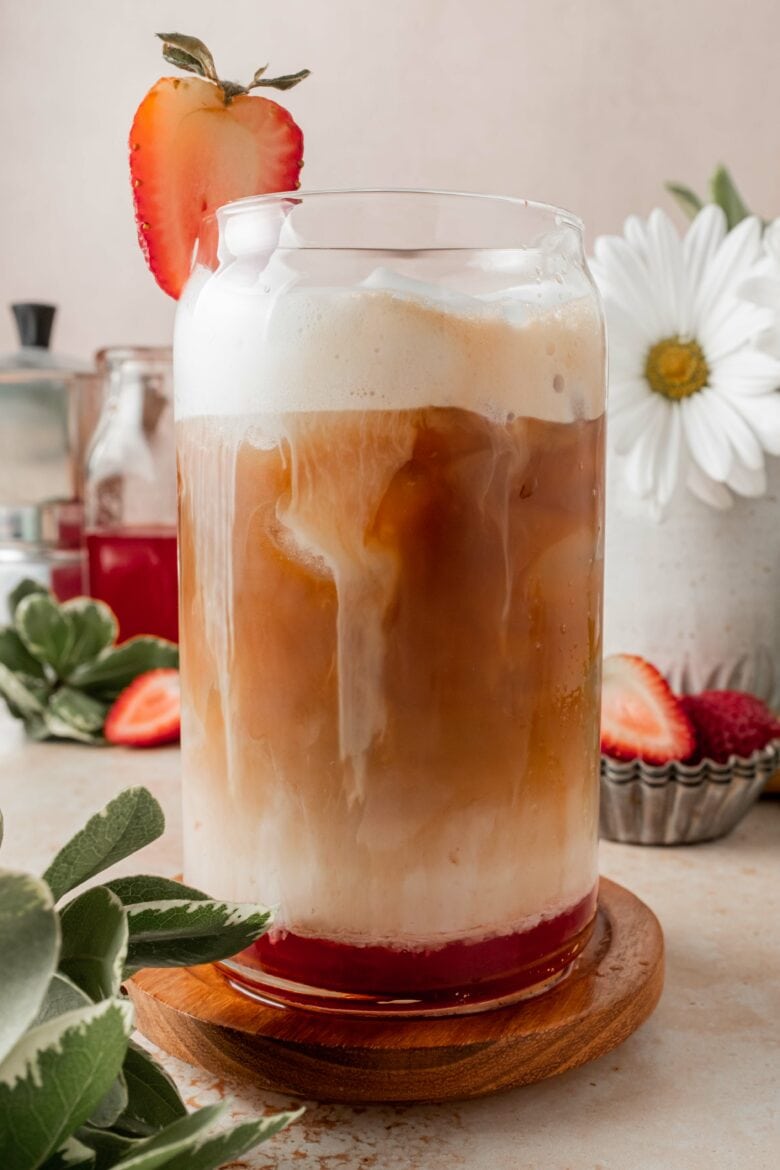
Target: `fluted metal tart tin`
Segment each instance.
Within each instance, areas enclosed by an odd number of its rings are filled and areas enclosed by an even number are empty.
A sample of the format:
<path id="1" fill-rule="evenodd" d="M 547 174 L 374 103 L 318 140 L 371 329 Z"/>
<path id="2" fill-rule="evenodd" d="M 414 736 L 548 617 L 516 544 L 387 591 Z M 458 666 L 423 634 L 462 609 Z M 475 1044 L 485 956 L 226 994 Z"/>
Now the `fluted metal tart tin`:
<path id="1" fill-rule="evenodd" d="M 694 765 L 673 762 L 658 766 L 638 761 L 620 762 L 601 755 L 600 833 L 603 838 L 619 842 L 652 845 L 680 845 L 712 840 L 726 835 L 736 826 L 760 794 L 764 786 L 780 765 L 780 740 L 775 740 L 747 758 L 732 756 L 725 765 L 706 760 Z"/>

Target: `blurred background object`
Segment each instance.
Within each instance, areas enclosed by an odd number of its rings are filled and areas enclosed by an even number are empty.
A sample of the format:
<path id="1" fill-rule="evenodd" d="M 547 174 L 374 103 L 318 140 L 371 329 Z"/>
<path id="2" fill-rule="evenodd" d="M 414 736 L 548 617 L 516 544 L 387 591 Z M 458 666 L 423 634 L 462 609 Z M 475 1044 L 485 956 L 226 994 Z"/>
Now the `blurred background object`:
<path id="1" fill-rule="evenodd" d="M 178 604 L 176 518 L 176 480 L 170 348 L 111 347 L 97 354 L 98 374 L 103 384 L 103 408 L 87 458 L 85 492 L 85 531 L 88 556 L 90 594 L 110 605 L 119 620 L 119 641 L 140 634 L 151 634 L 178 641 Z"/>

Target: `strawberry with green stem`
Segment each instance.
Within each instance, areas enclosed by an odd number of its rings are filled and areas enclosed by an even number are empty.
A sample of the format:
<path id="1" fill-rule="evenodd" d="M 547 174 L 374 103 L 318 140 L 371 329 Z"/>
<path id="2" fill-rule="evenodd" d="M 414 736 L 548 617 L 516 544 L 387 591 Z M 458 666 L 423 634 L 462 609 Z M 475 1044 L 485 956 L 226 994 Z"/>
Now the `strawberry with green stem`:
<path id="1" fill-rule="evenodd" d="M 219 79 L 211 52 L 198 38 L 175 34 L 157 34 L 164 43 L 163 54 L 165 60 L 197 76 L 161 78 L 147 93 L 136 112 L 130 134 L 130 167 L 139 240 L 149 267 L 163 291 L 178 299 L 187 278 L 202 218 L 231 200 L 253 195 L 297 189 L 303 154 L 303 134 L 287 110 L 272 100 L 249 92 L 258 88 L 290 89 L 308 76 L 309 70 L 274 78 L 265 77 L 267 66 L 259 68 L 247 86 Z"/>

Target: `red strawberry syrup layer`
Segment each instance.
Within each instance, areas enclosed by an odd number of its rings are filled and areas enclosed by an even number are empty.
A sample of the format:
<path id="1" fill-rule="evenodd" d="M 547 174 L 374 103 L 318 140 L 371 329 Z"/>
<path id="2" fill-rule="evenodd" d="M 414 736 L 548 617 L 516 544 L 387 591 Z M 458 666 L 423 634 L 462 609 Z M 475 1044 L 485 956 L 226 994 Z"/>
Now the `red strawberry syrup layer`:
<path id="1" fill-rule="evenodd" d="M 457 940 L 436 948 L 415 950 L 373 945 L 359 946 L 272 930 L 239 955 L 230 966 L 230 979 L 274 997 L 275 980 L 283 980 L 287 986 L 279 998 L 303 1004 L 316 1003 L 318 991 L 354 996 L 412 1000 L 436 1006 L 517 997 L 523 990 L 548 981 L 564 971 L 588 941 L 596 908 L 597 887 L 565 912 L 543 920 L 530 929 L 473 942 Z"/>

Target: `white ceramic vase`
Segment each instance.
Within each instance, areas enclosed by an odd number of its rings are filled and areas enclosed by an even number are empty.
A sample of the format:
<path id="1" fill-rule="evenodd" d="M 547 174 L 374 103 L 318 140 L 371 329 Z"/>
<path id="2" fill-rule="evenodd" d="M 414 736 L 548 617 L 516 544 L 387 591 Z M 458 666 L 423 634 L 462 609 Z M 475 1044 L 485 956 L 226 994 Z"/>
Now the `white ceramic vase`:
<path id="1" fill-rule="evenodd" d="M 690 693 L 710 688 L 749 690 L 780 709 L 780 458 L 767 458 L 768 484 L 766 495 L 756 499 L 736 498 L 731 509 L 720 512 L 701 502 L 681 485 L 662 522 L 649 519 L 623 483 L 619 460 L 611 455 L 608 470 L 606 537 L 605 653 L 638 653 L 660 668 L 677 691 Z"/>

